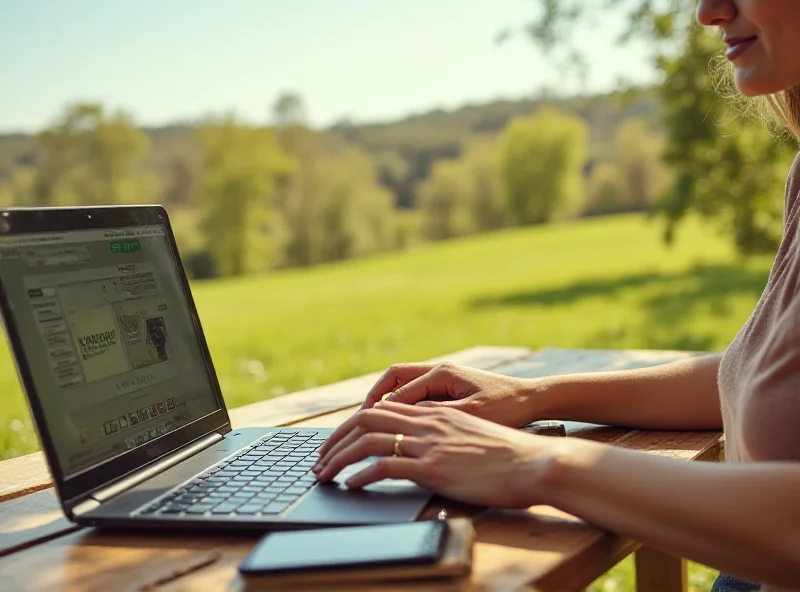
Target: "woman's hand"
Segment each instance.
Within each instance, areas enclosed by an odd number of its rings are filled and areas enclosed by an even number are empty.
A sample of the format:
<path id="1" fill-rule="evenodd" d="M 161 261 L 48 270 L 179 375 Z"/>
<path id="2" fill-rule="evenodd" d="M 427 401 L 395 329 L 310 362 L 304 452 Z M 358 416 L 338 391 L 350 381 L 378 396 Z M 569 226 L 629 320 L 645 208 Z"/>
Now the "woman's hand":
<path id="1" fill-rule="evenodd" d="M 554 447 L 554 439 L 525 434 L 447 407 L 429 408 L 380 401 L 371 409 L 360 411 L 343 423 L 320 449 L 320 462 L 313 468 L 320 481 L 329 481 L 348 466 L 374 456 L 382 457 L 367 468 L 349 478 L 346 483 L 349 488 L 358 488 L 388 478 L 408 479 L 447 497 L 469 503 L 497 507 L 524 508 L 540 501 L 536 494 L 536 477 Z M 404 436 L 398 444 L 400 455 L 394 456 L 398 433 Z"/>
<path id="2" fill-rule="evenodd" d="M 392 366 L 372 388 L 362 406 L 362 410 L 371 408 L 388 394 L 387 401 L 434 408 L 443 407 L 459 410 L 507 426 L 520 427 L 536 419 L 531 404 L 536 390 L 531 382 L 511 377 L 449 363 L 437 364 L 400 364 Z"/>

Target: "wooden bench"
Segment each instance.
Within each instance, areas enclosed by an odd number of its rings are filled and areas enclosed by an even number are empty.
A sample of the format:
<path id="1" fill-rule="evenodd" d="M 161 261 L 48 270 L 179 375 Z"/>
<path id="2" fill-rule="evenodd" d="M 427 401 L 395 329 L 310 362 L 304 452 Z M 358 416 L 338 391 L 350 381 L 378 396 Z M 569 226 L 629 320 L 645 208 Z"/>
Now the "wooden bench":
<path id="1" fill-rule="evenodd" d="M 232 536 L 109 532 L 77 527 L 66 520 L 58 507 L 42 455 L 38 453 L 0 463 L 0 581 L 4 590 L 243 590 L 235 568 L 257 540 L 254 536 Z M 471 581 L 453 583 L 453 590 L 496 590 L 563 591 L 581 590 L 628 555 L 635 552 L 638 591 L 686 591 L 686 562 L 598 528 L 553 508 L 538 506 L 525 511 L 486 511 L 473 516 L 477 537 Z M 513 376 L 529 377 L 578 372 L 614 370 L 654 365 L 690 356 L 686 352 L 578 350 L 550 349 L 532 353 L 523 348 L 477 347 L 440 358 Z M 233 428 L 257 425 L 336 426 L 353 413 L 380 372 L 231 410 Z M 683 460 L 719 460 L 723 452 L 720 432 L 673 432 L 647 431 L 568 422 L 569 435 Z M 382 587 L 386 590 L 443 590 L 441 583 Z M 450 515 L 470 514 L 457 504 L 446 503 Z M 433 516 L 442 508 L 431 506 L 428 511 Z"/>

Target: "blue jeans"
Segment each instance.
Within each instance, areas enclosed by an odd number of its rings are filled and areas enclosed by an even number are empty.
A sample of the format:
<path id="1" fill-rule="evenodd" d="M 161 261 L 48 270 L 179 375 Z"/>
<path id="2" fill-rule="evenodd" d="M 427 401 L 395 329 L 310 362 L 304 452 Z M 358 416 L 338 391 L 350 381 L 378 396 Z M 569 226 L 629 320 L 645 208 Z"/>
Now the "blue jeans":
<path id="1" fill-rule="evenodd" d="M 755 592 L 759 591 L 761 587 L 760 584 L 743 580 L 724 574 L 720 574 L 712 586 L 711 592 Z"/>

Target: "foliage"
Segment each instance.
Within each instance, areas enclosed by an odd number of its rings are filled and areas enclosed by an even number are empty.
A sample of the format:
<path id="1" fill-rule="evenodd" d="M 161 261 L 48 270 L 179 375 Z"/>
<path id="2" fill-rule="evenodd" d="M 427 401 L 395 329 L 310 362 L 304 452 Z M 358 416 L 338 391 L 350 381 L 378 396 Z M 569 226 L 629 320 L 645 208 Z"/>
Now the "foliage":
<path id="1" fill-rule="evenodd" d="M 293 93 L 282 96 L 275 105 L 275 117 L 280 144 L 293 161 L 293 169 L 280 183 L 274 202 L 278 215 L 274 229 L 282 244 L 282 250 L 275 262 L 279 265 L 303 266 L 377 252 L 394 246 L 393 201 L 390 194 L 378 184 L 378 173 L 369 156 L 356 147 L 326 136 L 307 127 L 302 99 Z"/>
<path id="2" fill-rule="evenodd" d="M 422 210 L 418 209 L 397 209 L 394 215 L 395 224 L 394 243 L 396 249 L 405 249 L 417 246 L 423 242 L 423 234 L 422 230 L 423 214 Z"/>
<path id="3" fill-rule="evenodd" d="M 29 173 L 23 168 L 14 178 L 14 187 L 17 203 L 29 205 L 92 205 L 138 203 L 152 200 L 156 190 L 156 181 L 154 176 L 141 170 L 142 161 L 148 149 L 147 137 L 134 125 L 129 115 L 123 112 L 109 113 L 99 104 L 76 104 L 68 107 L 54 125 L 40 133 L 37 138 L 38 160 Z"/>
<path id="4" fill-rule="evenodd" d="M 169 206 L 187 207 L 195 203 L 195 194 L 199 173 L 197 163 L 188 150 L 173 147 L 166 157 L 161 174 L 163 179 L 162 196 L 162 203 Z"/>
<path id="5" fill-rule="evenodd" d="M 643 210 L 649 209 L 666 191 L 670 183 L 670 172 L 662 159 L 664 148 L 664 137 L 654 132 L 650 123 L 642 119 L 630 119 L 622 124 L 618 130 L 615 142 L 616 158 L 630 209 Z"/>
<path id="6" fill-rule="evenodd" d="M 595 215 L 629 211 L 648 211 L 666 191 L 670 183 L 670 171 L 662 159 L 664 138 L 653 130 L 651 124 L 645 120 L 633 117 L 619 127 L 614 144 L 613 160 L 597 163 L 592 168 L 589 179 L 587 203 L 583 211 L 586 215 Z"/>
<path id="7" fill-rule="evenodd" d="M 343 121 L 331 129 L 332 133 L 343 136 L 376 157 L 381 177 L 381 182 L 395 194 L 396 204 L 402 208 L 417 207 L 418 186 L 429 176 L 434 163 L 439 160 L 460 158 L 477 136 L 499 135 L 514 117 L 525 116 L 544 106 L 552 106 L 563 112 L 575 115 L 587 121 L 591 128 L 590 152 L 592 157 L 603 157 L 606 147 L 610 146 L 619 124 L 630 117 L 653 118 L 659 109 L 652 93 L 642 92 L 631 98 L 623 97 L 622 93 L 611 93 L 598 96 L 549 98 L 544 96 L 512 101 L 500 100 L 485 104 L 467 105 L 450 111 L 438 110 L 410 116 L 396 122 L 358 125 Z M 398 167 L 397 158 L 404 163 Z"/>
<path id="8" fill-rule="evenodd" d="M 571 211 L 582 196 L 582 172 L 586 156 L 587 137 L 588 133 L 585 123 L 573 116 L 561 114 L 551 109 L 545 109 L 532 116 L 515 118 L 504 132 L 501 139 L 501 173 L 505 188 L 509 214 L 515 224 L 531 224 L 544 223 Z"/>
<path id="9" fill-rule="evenodd" d="M 458 159 L 442 160 L 435 163 L 430 175 L 419 187 L 419 206 L 422 216 L 422 234 L 426 240 L 441 240 L 476 232 L 495 230 L 507 226 L 508 216 L 505 194 L 500 172 L 500 154 L 496 140 L 491 137 L 478 137 L 468 144 L 462 156 Z"/>
<path id="10" fill-rule="evenodd" d="M 269 227 L 269 216 L 271 201 L 278 177 L 287 173 L 291 164 L 280 146 L 273 130 L 239 124 L 232 116 L 221 119 L 209 121 L 198 130 L 198 138 L 202 148 L 200 186 L 200 197 L 203 213 L 201 227 L 207 239 L 206 247 L 213 260 L 216 271 L 223 275 L 237 275 L 269 269 L 271 261 Z"/>
<path id="11" fill-rule="evenodd" d="M 628 210 L 630 201 L 628 191 L 622 175 L 617 164 L 613 162 L 598 163 L 593 169 L 589 179 L 587 194 L 587 201 L 583 211 L 584 215 L 602 215 Z"/>
<path id="12" fill-rule="evenodd" d="M 419 191 L 419 207 L 423 214 L 422 233 L 426 240 L 445 240 L 472 232 L 474 227 L 472 214 L 467 196 L 469 191 L 469 181 L 466 168 L 460 160 L 443 160 L 435 163 L 430 175 L 422 184 Z"/>
<path id="13" fill-rule="evenodd" d="M 660 206 L 667 219 L 666 236 L 669 241 L 677 224 L 688 212 L 695 211 L 715 220 L 731 236 L 739 251 L 747 253 L 773 250 L 781 237 L 782 195 L 785 176 L 791 159 L 791 150 L 770 134 L 763 122 L 755 121 L 741 113 L 737 114 L 716 94 L 707 66 L 717 49 L 717 42 L 698 27 L 693 27 L 688 37 L 686 51 L 675 59 L 661 59 L 661 66 L 666 75 L 666 80 L 660 91 L 663 99 L 665 125 L 670 131 L 670 139 L 664 157 L 674 170 L 675 182 Z"/>
<path id="14" fill-rule="evenodd" d="M 462 159 L 463 164 L 467 171 L 469 186 L 469 194 L 467 198 L 472 214 L 472 225 L 477 232 L 496 230 L 505 227 L 508 223 L 508 211 L 503 184 L 500 173 L 500 155 L 496 140 L 490 137 L 482 137 L 474 140 L 468 145 Z"/>
<path id="15" fill-rule="evenodd" d="M 633 38 L 645 39 L 652 49 L 654 61 L 663 75 L 660 93 L 667 135 L 666 158 L 674 173 L 672 187 L 659 208 L 666 220 L 665 239 L 670 242 L 677 226 L 689 212 L 696 211 L 716 221 L 742 254 L 773 249 L 780 235 L 781 187 L 790 158 L 786 147 L 766 132 L 763 123 L 749 119 L 716 94 L 709 66 L 721 46 L 719 39 L 706 34 L 702 28 L 692 22 L 694 4 L 688 0 L 615 0 L 588 3 L 577 0 L 547 0 L 539 17 L 526 28 L 531 39 L 549 51 L 569 44 L 570 33 L 596 15 L 598 11 L 610 7 L 626 11 L 630 23 L 622 41 Z"/>
<path id="16" fill-rule="evenodd" d="M 348 146 L 321 160 L 318 171 L 320 196 L 315 221 L 314 262 L 338 260 L 379 252 L 393 247 L 394 220 L 393 201 L 389 192 L 377 184 L 374 164 L 364 152 L 354 146 Z"/>

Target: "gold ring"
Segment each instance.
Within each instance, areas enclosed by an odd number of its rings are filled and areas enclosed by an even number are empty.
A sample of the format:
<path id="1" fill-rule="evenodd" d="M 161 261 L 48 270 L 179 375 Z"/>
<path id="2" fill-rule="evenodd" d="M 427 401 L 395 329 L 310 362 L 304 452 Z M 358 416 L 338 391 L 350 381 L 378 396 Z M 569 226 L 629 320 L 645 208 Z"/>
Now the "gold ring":
<path id="1" fill-rule="evenodd" d="M 393 452 L 393 456 L 403 456 L 400 446 L 404 439 L 404 435 L 399 433 L 395 437 Z"/>

